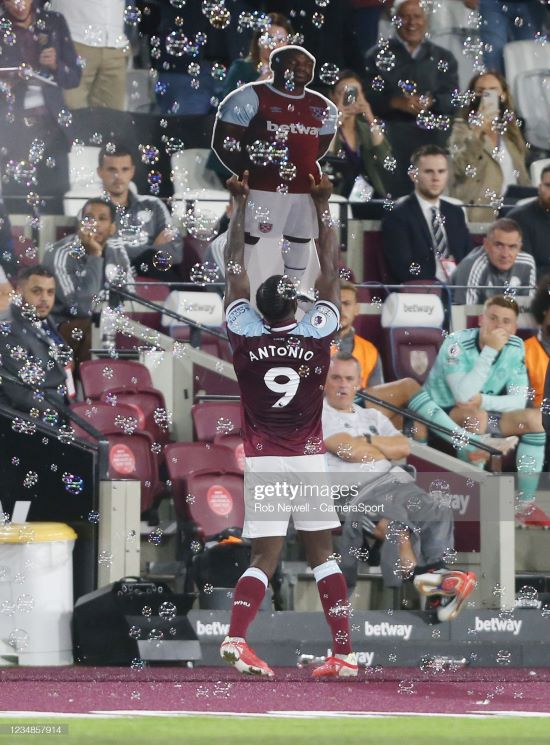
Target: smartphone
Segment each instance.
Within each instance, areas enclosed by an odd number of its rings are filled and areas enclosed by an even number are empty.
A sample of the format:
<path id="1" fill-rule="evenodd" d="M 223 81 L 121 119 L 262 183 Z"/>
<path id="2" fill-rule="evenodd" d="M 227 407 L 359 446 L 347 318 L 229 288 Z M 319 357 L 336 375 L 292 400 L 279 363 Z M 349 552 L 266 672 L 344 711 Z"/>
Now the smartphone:
<path id="1" fill-rule="evenodd" d="M 498 92 L 494 90 L 485 90 L 481 95 L 480 105 L 479 106 L 479 112 L 488 117 L 494 117 L 498 115 L 500 110 L 500 101 Z"/>
<path id="2" fill-rule="evenodd" d="M 358 88 L 355 86 L 346 86 L 343 97 L 343 105 L 348 106 L 354 103 L 356 103 L 358 95 Z"/>

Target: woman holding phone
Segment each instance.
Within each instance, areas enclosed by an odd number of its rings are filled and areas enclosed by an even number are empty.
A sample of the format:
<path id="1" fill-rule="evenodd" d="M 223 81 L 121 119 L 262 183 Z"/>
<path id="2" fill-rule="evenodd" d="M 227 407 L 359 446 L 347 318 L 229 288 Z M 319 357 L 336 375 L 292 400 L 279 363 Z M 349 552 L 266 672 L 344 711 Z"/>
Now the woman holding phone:
<path id="1" fill-rule="evenodd" d="M 364 95 L 362 82 L 359 76 L 350 70 L 342 70 L 329 95 L 340 111 L 339 126 L 327 157 L 322 165 L 334 184 L 335 193 L 348 197 L 352 201 L 368 201 L 372 196 L 385 197 L 387 192 L 392 158 L 391 148 L 383 133 L 383 124 L 376 120 L 369 104 Z"/>
<path id="2" fill-rule="evenodd" d="M 468 217 L 471 222 L 491 222 L 495 216 L 499 200 L 511 185 L 529 186 L 531 182 L 525 164 L 526 144 L 517 123 L 509 90 L 505 79 L 498 72 L 486 72 L 475 75 L 469 83 L 470 102 L 454 123 L 450 144 L 453 172 L 451 195 L 466 203 L 489 206 L 468 209 Z"/>

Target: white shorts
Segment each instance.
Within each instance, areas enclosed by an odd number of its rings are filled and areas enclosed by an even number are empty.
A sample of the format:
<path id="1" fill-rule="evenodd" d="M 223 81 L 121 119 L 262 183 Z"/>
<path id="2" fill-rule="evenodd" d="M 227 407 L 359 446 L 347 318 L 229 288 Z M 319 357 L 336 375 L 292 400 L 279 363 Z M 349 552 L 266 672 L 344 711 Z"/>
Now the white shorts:
<path id="1" fill-rule="evenodd" d="M 295 529 L 310 532 L 338 528 L 340 524 L 330 492 L 331 487 L 324 454 L 287 457 L 282 456 L 245 457 L 245 519 L 242 537 L 251 538 L 286 536 L 290 518 L 292 518 Z"/>
<path id="2" fill-rule="evenodd" d="M 281 194 L 277 192 L 250 190 L 245 216 L 245 232 L 256 237 L 277 237 L 284 236 L 305 239 L 318 238 L 318 223 L 315 207 L 310 194 Z"/>

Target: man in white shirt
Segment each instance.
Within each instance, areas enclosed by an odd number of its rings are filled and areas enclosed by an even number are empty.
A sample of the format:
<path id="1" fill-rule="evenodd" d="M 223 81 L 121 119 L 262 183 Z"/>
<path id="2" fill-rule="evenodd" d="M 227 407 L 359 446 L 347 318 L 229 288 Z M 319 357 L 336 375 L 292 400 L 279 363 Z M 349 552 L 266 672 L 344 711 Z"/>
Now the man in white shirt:
<path id="1" fill-rule="evenodd" d="M 51 0 L 51 8 L 65 15 L 77 52 L 83 63 L 81 82 L 79 87 L 65 92 L 66 105 L 71 109 L 91 107 L 105 107 L 124 111 L 129 43 L 124 31 L 126 1 L 122 0 Z"/>
<path id="2" fill-rule="evenodd" d="M 356 580 L 358 558 L 363 550 L 363 530 L 384 539 L 381 554 L 381 566 L 386 586 L 394 586 L 404 579 L 412 579 L 417 590 L 429 598 L 429 609 L 434 611 L 437 621 L 453 621 L 475 587 L 476 577 L 474 573 L 447 570 L 443 557 L 454 545 L 452 514 L 449 505 L 419 488 L 410 473 L 392 463 L 409 455 L 409 442 L 380 411 L 362 408 L 352 403 L 360 384 L 360 364 L 351 354 L 339 353 L 332 357 L 326 382 L 322 422 L 328 470 L 332 475 L 332 486 L 340 485 L 342 496 L 352 496 L 349 501 L 335 499 L 335 506 L 345 520 L 340 548 L 342 559 L 341 567 L 349 586 L 353 587 Z M 417 561 L 420 554 L 424 562 L 421 567 Z"/>

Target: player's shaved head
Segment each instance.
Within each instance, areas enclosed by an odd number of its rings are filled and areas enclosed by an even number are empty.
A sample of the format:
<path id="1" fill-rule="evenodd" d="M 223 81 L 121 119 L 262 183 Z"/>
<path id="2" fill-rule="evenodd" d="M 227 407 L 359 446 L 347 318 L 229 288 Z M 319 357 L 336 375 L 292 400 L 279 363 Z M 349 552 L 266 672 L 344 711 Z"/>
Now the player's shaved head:
<path id="1" fill-rule="evenodd" d="M 256 304 L 259 311 L 265 320 L 271 324 L 287 319 L 292 318 L 296 312 L 297 306 L 296 300 L 285 297 L 285 280 L 282 275 L 273 275 L 264 281 L 258 288 L 256 295 Z"/>

